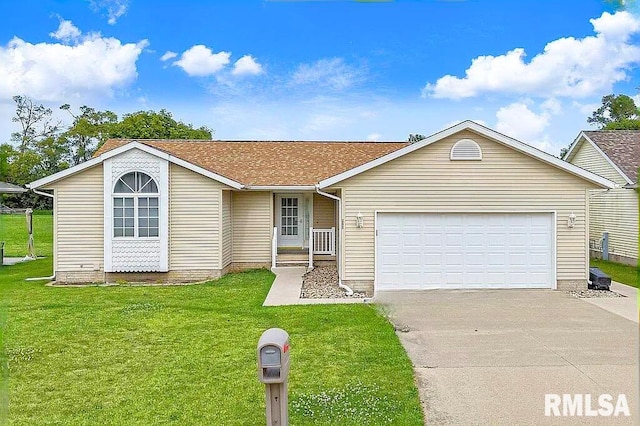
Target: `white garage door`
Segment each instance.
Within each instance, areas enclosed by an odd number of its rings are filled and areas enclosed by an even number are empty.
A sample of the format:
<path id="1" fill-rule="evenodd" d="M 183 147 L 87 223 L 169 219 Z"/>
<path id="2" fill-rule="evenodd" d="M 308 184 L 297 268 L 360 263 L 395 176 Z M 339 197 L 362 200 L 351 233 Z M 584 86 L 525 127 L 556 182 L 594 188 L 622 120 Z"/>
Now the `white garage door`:
<path id="1" fill-rule="evenodd" d="M 448 289 L 475 288 L 551 288 L 554 275 L 553 248 L 553 217 L 551 213 L 432 214 L 410 213 L 379 213 L 378 218 L 376 273 L 376 290 L 419 289 L 443 288 Z"/>

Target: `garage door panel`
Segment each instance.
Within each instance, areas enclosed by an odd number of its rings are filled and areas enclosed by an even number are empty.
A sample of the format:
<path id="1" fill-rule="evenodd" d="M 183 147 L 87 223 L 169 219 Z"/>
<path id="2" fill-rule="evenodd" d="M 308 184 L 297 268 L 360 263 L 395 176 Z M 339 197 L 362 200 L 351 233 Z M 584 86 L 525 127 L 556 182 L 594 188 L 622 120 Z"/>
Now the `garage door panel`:
<path id="1" fill-rule="evenodd" d="M 487 255 L 487 266 L 491 268 L 498 268 L 502 267 L 507 263 L 506 260 L 506 253 L 502 252 L 489 252 Z"/>
<path id="2" fill-rule="evenodd" d="M 548 213 L 431 214 L 405 213 L 399 214 L 381 213 L 378 218 L 378 247 L 376 284 L 378 289 L 425 288 L 551 288 L 553 275 L 553 215 Z"/>

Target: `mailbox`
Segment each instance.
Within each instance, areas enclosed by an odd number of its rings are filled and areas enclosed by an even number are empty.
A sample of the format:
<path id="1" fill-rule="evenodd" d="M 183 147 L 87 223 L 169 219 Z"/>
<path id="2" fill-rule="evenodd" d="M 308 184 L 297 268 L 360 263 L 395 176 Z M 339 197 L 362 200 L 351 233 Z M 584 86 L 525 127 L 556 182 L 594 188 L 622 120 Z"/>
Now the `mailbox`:
<path id="1" fill-rule="evenodd" d="M 289 352 L 290 346 L 288 332 L 278 328 L 273 328 L 265 331 L 259 340 L 257 349 L 258 361 L 258 372 L 259 380 L 263 383 L 282 383 L 287 381 L 290 363 Z"/>

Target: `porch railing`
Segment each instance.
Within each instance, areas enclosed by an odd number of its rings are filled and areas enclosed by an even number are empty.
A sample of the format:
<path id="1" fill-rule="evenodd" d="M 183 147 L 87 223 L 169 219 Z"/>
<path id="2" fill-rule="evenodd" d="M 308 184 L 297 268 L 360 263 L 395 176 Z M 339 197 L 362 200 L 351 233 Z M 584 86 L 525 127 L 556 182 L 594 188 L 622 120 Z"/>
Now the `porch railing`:
<path id="1" fill-rule="evenodd" d="M 313 254 L 331 255 L 334 256 L 335 254 L 335 227 L 328 229 L 317 229 L 311 228 L 312 242 L 311 240 L 309 245 L 313 247 Z"/>
<path id="2" fill-rule="evenodd" d="M 311 226 L 309 229 L 309 268 L 313 268 L 313 255 L 327 255 L 336 256 L 336 248 L 335 227 L 328 229 L 315 229 Z M 271 251 L 271 264 L 273 270 L 277 265 L 278 241 L 278 228 L 274 227 L 273 229 Z"/>

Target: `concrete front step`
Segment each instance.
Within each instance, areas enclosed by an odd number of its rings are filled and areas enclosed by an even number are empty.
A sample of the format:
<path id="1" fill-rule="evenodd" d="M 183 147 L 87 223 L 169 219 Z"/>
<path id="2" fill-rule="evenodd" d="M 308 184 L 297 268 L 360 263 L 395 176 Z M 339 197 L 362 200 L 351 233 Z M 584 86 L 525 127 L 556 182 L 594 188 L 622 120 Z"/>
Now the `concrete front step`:
<path id="1" fill-rule="evenodd" d="M 286 261 L 282 261 L 278 260 L 276 263 L 276 266 L 308 266 L 308 260 L 306 261 L 298 261 L 294 260 Z"/>

